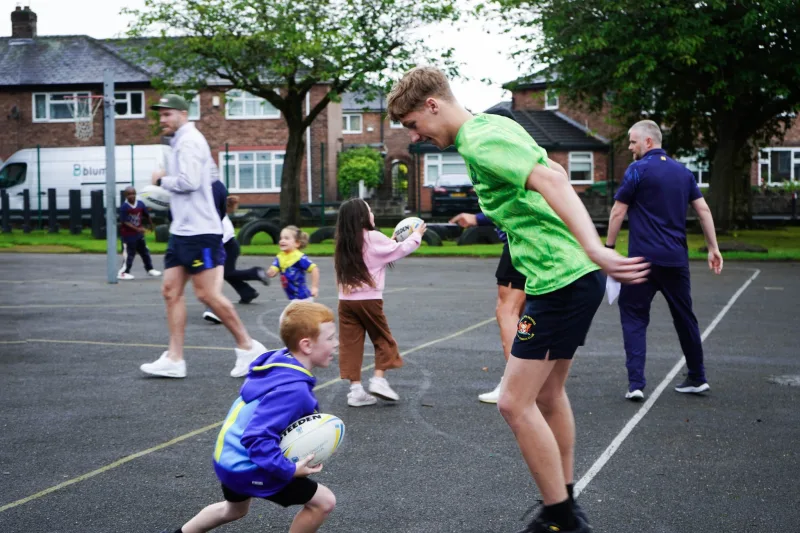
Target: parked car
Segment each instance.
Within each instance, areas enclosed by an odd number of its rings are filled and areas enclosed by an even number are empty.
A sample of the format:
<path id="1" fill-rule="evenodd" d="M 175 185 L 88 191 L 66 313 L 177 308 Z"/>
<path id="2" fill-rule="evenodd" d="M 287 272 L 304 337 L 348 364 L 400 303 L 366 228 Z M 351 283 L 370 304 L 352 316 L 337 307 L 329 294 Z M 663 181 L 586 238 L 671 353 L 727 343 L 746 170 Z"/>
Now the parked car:
<path id="1" fill-rule="evenodd" d="M 432 189 L 432 216 L 445 216 L 454 215 L 462 212 L 475 213 L 480 212 L 477 195 L 471 182 L 467 175 L 444 175 L 439 177 Z"/>

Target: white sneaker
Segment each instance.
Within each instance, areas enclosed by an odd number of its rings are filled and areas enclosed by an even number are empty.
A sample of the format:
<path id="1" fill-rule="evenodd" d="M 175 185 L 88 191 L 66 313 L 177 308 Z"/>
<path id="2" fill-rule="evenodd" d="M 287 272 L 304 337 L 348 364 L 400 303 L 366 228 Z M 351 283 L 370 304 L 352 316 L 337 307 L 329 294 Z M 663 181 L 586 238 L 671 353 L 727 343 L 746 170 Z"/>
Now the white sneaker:
<path id="1" fill-rule="evenodd" d="M 154 269 L 152 269 L 148 271 L 147 274 L 152 277 L 160 277 L 162 274 L 162 272 Z"/>
<path id="2" fill-rule="evenodd" d="M 367 406 L 376 404 L 377 400 L 375 397 L 367 393 L 360 384 L 358 385 L 352 385 L 347 397 L 347 402 L 348 406 L 356 407 Z"/>
<path id="3" fill-rule="evenodd" d="M 176 362 L 168 358 L 168 351 L 164 351 L 159 359 L 152 363 L 148 363 L 140 365 L 140 370 L 147 374 L 157 376 L 175 378 L 186 378 L 186 365 L 184 360 Z"/>
<path id="4" fill-rule="evenodd" d="M 483 393 L 478 396 L 480 402 L 484 403 L 493 404 L 497 404 L 499 399 L 502 380 L 491 392 Z"/>
<path id="5" fill-rule="evenodd" d="M 242 350 L 238 348 L 235 348 L 236 360 L 235 367 L 230 371 L 230 376 L 236 378 L 245 376 L 248 374 L 250 365 L 254 360 L 267 351 L 266 347 L 259 342 L 251 338 L 252 345 L 250 350 Z"/>
<path id="6" fill-rule="evenodd" d="M 117 279 L 122 280 L 131 280 L 135 279 L 135 276 L 125 272 L 123 271 L 118 273 L 117 278 Z"/>
<path id="7" fill-rule="evenodd" d="M 395 401 L 399 400 L 399 395 L 389 386 L 388 381 L 384 378 L 372 377 L 370 380 L 369 390 L 371 394 L 387 401 Z"/>
<path id="8" fill-rule="evenodd" d="M 626 399 L 634 401 L 640 401 L 644 399 L 644 395 L 642 390 L 634 390 L 626 393 L 625 396 Z"/>
<path id="9" fill-rule="evenodd" d="M 222 323 L 221 319 L 210 310 L 206 310 L 203 314 L 203 319 L 214 324 L 220 324 Z"/>

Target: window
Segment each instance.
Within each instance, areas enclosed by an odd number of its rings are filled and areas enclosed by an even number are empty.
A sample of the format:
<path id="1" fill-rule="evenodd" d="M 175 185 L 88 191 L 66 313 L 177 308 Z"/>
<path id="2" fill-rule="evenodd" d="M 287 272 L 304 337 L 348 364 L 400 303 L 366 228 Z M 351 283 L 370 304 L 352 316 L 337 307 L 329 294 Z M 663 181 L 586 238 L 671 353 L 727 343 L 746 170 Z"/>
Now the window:
<path id="1" fill-rule="evenodd" d="M 344 114 L 342 118 L 343 118 L 343 134 L 357 134 L 362 133 L 362 114 Z"/>
<path id="2" fill-rule="evenodd" d="M 440 176 L 453 175 L 468 175 L 466 164 L 461 156 L 457 153 L 444 153 L 440 154 L 425 154 L 425 175 L 424 186 L 434 186 Z"/>
<path id="3" fill-rule="evenodd" d="M 594 179 L 593 170 L 593 152 L 570 152 L 569 157 L 568 170 L 571 184 L 588 184 L 593 183 Z"/>
<path id="4" fill-rule="evenodd" d="M 703 153 L 677 158 L 676 160 L 684 165 L 694 176 L 699 187 L 708 187 L 711 169 L 710 163 L 702 158 Z"/>
<path id="5" fill-rule="evenodd" d="M 201 115 L 200 112 L 200 94 L 195 94 L 189 103 L 188 119 L 194 121 L 200 120 Z"/>
<path id="6" fill-rule="evenodd" d="M 0 169 L 0 189 L 4 189 L 19 185 L 25 182 L 27 166 L 25 163 L 11 163 Z"/>
<path id="7" fill-rule="evenodd" d="M 271 104 L 264 99 L 253 95 L 245 91 L 234 89 L 227 92 L 226 97 L 226 118 L 235 120 L 248 119 L 275 119 L 280 118 L 280 112 Z"/>
<path id="8" fill-rule="evenodd" d="M 252 151 L 250 152 L 222 152 L 220 156 L 221 164 L 220 180 L 227 181 L 231 192 L 280 192 L 284 156 L 285 152 L 267 151 Z"/>
<path id="9" fill-rule="evenodd" d="M 545 103 L 544 110 L 557 110 L 559 106 L 559 98 L 557 90 L 553 89 L 547 89 L 545 92 Z"/>
<path id="10" fill-rule="evenodd" d="M 800 148 L 766 148 L 759 151 L 759 178 L 761 184 L 777 185 L 786 182 L 796 181 L 800 180 Z"/>
<path id="11" fill-rule="evenodd" d="M 403 127 L 402 123 L 400 122 L 395 121 L 391 120 L 390 123 L 390 129 L 402 129 Z"/>
<path id="12" fill-rule="evenodd" d="M 34 111 L 33 122 L 73 122 L 76 115 L 75 110 L 77 106 L 78 109 L 78 116 L 86 117 L 90 116 L 90 103 L 84 99 L 78 104 L 75 99 L 79 96 L 90 96 L 91 92 L 84 92 L 54 93 L 33 93 L 33 105 Z"/>
<path id="13" fill-rule="evenodd" d="M 134 92 L 114 93 L 116 118 L 144 118 L 144 93 L 140 91 Z"/>

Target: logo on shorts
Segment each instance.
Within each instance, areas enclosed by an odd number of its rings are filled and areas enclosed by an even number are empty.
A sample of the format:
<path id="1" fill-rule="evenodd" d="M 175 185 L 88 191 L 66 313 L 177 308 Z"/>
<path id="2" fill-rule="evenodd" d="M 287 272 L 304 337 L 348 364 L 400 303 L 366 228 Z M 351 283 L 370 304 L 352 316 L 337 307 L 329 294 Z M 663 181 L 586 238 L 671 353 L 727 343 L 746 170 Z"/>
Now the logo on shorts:
<path id="1" fill-rule="evenodd" d="M 204 261 L 200 259 L 195 259 L 192 264 L 192 268 L 198 268 L 203 266 L 204 265 Z"/>
<path id="2" fill-rule="evenodd" d="M 536 325 L 535 321 L 529 315 L 525 315 L 518 321 L 517 334 L 517 338 L 521 341 L 525 341 L 529 340 L 534 337 L 533 327 Z"/>

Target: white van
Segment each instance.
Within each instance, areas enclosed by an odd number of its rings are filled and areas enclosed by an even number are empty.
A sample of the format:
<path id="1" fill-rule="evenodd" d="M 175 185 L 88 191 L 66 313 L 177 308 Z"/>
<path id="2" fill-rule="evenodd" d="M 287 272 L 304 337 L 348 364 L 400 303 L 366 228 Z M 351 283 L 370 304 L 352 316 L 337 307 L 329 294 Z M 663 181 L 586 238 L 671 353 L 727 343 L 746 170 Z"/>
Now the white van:
<path id="1" fill-rule="evenodd" d="M 56 209 L 63 210 L 69 209 L 69 189 L 81 189 L 81 209 L 90 208 L 90 191 L 99 189 L 105 191 L 106 152 L 104 145 L 91 147 L 41 148 L 37 158 L 37 149 L 22 149 L 11 156 L 0 166 L 0 189 L 5 189 L 9 196 L 9 210 L 23 210 L 23 189 L 29 189 L 31 211 L 35 212 L 39 206 L 36 194 L 41 190 L 41 207 L 43 211 L 48 209 L 47 189 L 56 188 Z M 151 175 L 157 168 L 165 168 L 171 149 L 168 145 L 134 145 L 132 151 L 130 145 L 120 145 L 116 147 L 116 192 L 113 202 L 116 207 L 120 205 L 120 191 L 132 184 L 139 189 L 151 183 Z"/>

